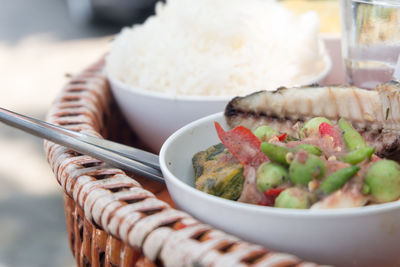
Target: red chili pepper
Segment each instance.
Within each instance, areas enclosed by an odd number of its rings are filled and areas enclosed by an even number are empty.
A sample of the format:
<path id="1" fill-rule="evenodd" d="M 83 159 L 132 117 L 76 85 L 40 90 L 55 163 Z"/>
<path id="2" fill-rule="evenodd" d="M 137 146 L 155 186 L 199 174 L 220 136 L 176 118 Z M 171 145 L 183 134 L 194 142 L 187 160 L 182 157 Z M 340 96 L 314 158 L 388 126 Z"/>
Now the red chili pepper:
<path id="1" fill-rule="evenodd" d="M 321 135 L 326 135 L 324 134 L 331 135 L 332 135 L 333 131 L 333 126 L 325 122 L 322 122 L 319 126 L 319 131 Z"/>
<path id="2" fill-rule="evenodd" d="M 283 133 L 281 134 L 276 136 L 279 140 L 280 142 L 284 142 L 285 141 L 287 137 L 287 133 Z"/>
<path id="3" fill-rule="evenodd" d="M 274 206 L 275 204 L 275 200 L 284 189 L 285 191 L 285 188 L 272 188 L 264 192 L 264 196 L 266 196 L 257 204 L 261 205 L 266 206 Z"/>
<path id="4" fill-rule="evenodd" d="M 262 163 L 269 160 L 260 149 L 261 141 L 247 128 L 242 126 L 238 126 L 231 130 L 227 132 L 222 128 L 218 122 L 215 122 L 215 126 L 218 136 L 227 149 L 228 149 L 241 164 L 245 165 L 249 165 L 257 167 Z"/>
<path id="5" fill-rule="evenodd" d="M 327 135 L 331 136 L 333 138 L 335 145 L 335 146 L 339 146 L 342 147 L 343 145 L 342 137 L 340 132 L 333 126 L 325 122 L 322 122 L 319 126 L 319 131 L 322 136 Z"/>

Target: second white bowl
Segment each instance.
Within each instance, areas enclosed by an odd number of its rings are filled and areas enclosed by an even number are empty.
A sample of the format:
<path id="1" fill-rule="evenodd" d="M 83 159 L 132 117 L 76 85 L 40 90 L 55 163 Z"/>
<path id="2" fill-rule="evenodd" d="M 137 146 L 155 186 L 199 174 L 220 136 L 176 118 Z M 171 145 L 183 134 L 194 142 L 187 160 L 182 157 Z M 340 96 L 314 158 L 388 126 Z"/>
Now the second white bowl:
<path id="1" fill-rule="evenodd" d="M 178 129 L 190 122 L 210 114 L 218 112 L 224 109 L 231 97 L 203 96 L 176 96 L 154 92 L 142 89 L 130 87 L 116 79 L 108 76 L 113 94 L 122 112 L 128 123 L 144 144 L 154 152 L 158 153 L 162 145 L 169 136 Z"/>

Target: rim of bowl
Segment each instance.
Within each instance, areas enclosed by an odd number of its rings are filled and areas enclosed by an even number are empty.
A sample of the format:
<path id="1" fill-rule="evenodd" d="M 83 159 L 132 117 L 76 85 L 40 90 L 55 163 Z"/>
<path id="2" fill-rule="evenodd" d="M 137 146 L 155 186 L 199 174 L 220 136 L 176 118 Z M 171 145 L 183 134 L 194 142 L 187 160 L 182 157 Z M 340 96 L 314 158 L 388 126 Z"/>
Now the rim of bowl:
<path id="1" fill-rule="evenodd" d="M 350 208 L 313 210 L 309 209 L 303 210 L 298 210 L 272 207 L 262 206 L 234 201 L 225 199 L 202 192 L 185 183 L 178 178 L 170 171 L 167 163 L 166 154 L 169 148 L 180 136 L 189 131 L 194 127 L 207 121 L 214 120 L 224 115 L 221 111 L 194 121 L 186 125 L 175 132 L 165 141 L 160 151 L 159 156 L 160 165 L 165 178 L 167 182 L 170 182 L 181 190 L 186 190 L 202 199 L 206 199 L 224 206 L 230 206 L 239 210 L 247 209 L 247 210 L 267 215 L 278 215 L 284 217 L 289 217 L 298 216 L 314 218 L 327 218 L 343 216 L 350 217 L 362 215 L 368 215 L 375 214 L 400 208 L 400 200 L 387 203 L 379 204 L 368 206 Z"/>
<path id="2" fill-rule="evenodd" d="M 233 98 L 233 96 L 217 96 L 195 95 L 179 95 L 171 93 L 165 93 L 153 91 L 131 86 L 123 82 L 111 75 L 107 73 L 107 77 L 110 82 L 112 90 L 118 89 L 145 96 L 147 96 L 161 99 L 162 100 L 172 100 L 195 101 L 199 102 L 204 101 L 227 101 Z M 113 85 L 114 84 L 118 87 L 114 87 Z"/>
<path id="3" fill-rule="evenodd" d="M 127 91 L 145 96 L 148 96 L 165 100 L 172 100 L 195 101 L 228 101 L 237 96 L 235 95 L 222 95 L 218 96 L 202 95 L 180 95 L 172 93 L 167 93 L 159 92 L 148 90 L 142 88 L 131 86 L 119 80 L 119 79 L 108 73 L 106 73 L 107 78 L 110 82 L 112 90 L 119 89 Z M 305 86 L 317 83 L 323 80 L 330 72 L 332 68 L 332 61 L 329 55 L 325 53 L 324 58 L 326 65 L 324 70 L 319 74 L 305 82 L 301 85 L 294 85 L 290 87 Z M 250 94 L 251 92 L 247 93 Z"/>

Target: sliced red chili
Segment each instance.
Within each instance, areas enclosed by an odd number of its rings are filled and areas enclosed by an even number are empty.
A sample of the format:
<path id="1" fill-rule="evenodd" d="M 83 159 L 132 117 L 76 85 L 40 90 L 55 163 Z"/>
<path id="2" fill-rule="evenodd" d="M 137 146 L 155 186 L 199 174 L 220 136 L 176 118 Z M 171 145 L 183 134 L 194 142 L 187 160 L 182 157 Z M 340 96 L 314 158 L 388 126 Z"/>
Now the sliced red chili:
<path id="1" fill-rule="evenodd" d="M 333 133 L 333 126 L 325 122 L 322 122 L 319 126 L 319 131 L 321 135 L 332 135 Z"/>
<path id="2" fill-rule="evenodd" d="M 263 162 L 268 161 L 268 159 L 265 155 L 260 149 L 261 141 L 247 128 L 243 126 L 238 126 L 233 129 L 229 131 L 225 131 L 218 122 L 215 122 L 215 126 L 218 136 L 227 149 L 229 150 L 240 163 L 244 165 L 259 166 Z"/>
<path id="3" fill-rule="evenodd" d="M 340 131 L 333 126 L 325 122 L 322 122 L 319 126 L 319 131 L 322 136 L 327 135 L 331 136 L 333 138 L 335 145 L 335 146 L 339 146 L 342 147 L 343 145 L 342 136 Z"/>
<path id="4" fill-rule="evenodd" d="M 278 140 L 281 142 L 282 142 L 286 141 L 287 135 L 287 133 L 283 133 L 279 135 L 277 135 Z"/>
<path id="5" fill-rule="evenodd" d="M 264 198 L 258 203 L 259 205 L 268 206 L 273 206 L 275 205 L 275 201 L 276 199 L 283 190 L 285 190 L 285 188 L 272 188 L 264 192 Z"/>

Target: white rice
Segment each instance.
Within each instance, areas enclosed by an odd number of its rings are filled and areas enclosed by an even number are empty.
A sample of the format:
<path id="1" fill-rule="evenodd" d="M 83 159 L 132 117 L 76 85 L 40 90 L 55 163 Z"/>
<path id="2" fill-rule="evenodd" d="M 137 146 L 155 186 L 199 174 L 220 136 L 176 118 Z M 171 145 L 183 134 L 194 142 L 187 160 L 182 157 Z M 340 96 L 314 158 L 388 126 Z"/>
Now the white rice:
<path id="1" fill-rule="evenodd" d="M 176 95 L 204 95 L 227 96 L 243 95 L 262 89 L 273 90 L 281 86 L 302 85 L 309 82 L 324 71 L 327 65 L 326 53 L 319 36 L 319 19 L 313 11 L 297 16 L 275 1 L 261 0 L 169 0 L 166 4 L 158 3 L 156 7 L 156 15 L 151 17 L 143 24 L 123 29 L 114 41 L 106 63 L 106 72 L 112 77 L 134 87 Z"/>

